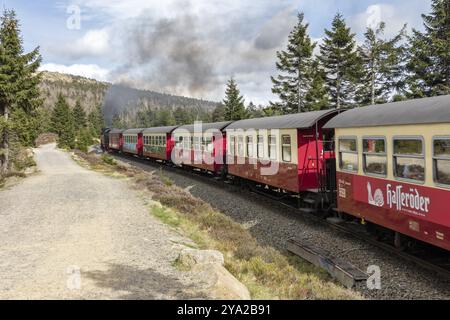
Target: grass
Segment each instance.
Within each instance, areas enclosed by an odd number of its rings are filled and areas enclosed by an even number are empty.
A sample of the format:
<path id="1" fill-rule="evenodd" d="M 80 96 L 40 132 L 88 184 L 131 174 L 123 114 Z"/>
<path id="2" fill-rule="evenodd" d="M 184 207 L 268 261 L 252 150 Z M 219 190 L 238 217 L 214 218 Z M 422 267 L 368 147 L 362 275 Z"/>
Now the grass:
<path id="1" fill-rule="evenodd" d="M 113 166 L 102 161 L 102 172 L 118 171 L 122 174 L 130 178 L 135 188 L 143 192 L 145 198 L 149 198 L 161 205 L 150 205 L 150 213 L 166 224 L 178 230 L 195 242 L 198 248 L 218 250 L 224 254 L 226 268 L 249 289 L 253 299 L 362 299 L 358 293 L 344 288 L 336 283 L 323 271 L 297 257 L 284 252 L 280 252 L 269 246 L 263 246 L 245 229 L 239 224 L 201 200 L 194 197 L 188 192 L 176 186 L 162 173 L 149 173 L 134 167 L 126 167 L 119 164 Z M 93 158 L 87 155 L 82 157 L 89 162 Z M 174 265 L 178 268 L 183 268 L 175 260 Z"/>
<path id="2" fill-rule="evenodd" d="M 112 166 L 116 166 L 117 165 L 117 161 L 116 163 L 115 159 L 108 155 L 101 155 L 103 156 L 101 158 L 103 162 L 107 164 Z"/>

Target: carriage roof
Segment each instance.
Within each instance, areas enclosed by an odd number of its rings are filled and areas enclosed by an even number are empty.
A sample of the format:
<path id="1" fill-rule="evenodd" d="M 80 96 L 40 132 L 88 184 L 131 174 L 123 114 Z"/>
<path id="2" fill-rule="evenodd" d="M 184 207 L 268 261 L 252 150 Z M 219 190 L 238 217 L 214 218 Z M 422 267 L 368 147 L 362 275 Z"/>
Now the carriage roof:
<path id="1" fill-rule="evenodd" d="M 201 124 L 202 133 L 208 130 L 218 130 L 222 131 L 232 123 L 232 121 L 227 121 L 226 122 L 206 123 L 200 123 L 198 124 L 199 128 Z M 187 125 L 179 127 L 177 130 L 185 130 L 189 132 L 190 133 L 194 133 L 195 131 L 196 125 L 194 124 L 192 125 Z"/>
<path id="2" fill-rule="evenodd" d="M 158 127 L 148 128 L 144 129 L 143 133 L 146 134 L 167 134 L 173 132 L 176 128 L 177 130 L 178 126 L 164 126 L 162 127 Z"/>
<path id="3" fill-rule="evenodd" d="M 450 95 L 444 95 L 435 97 L 418 99 L 370 106 L 366 107 L 349 110 L 331 119 L 325 126 L 325 128 L 341 128 L 364 127 L 399 125 L 426 124 L 439 123 L 446 123 L 450 122 Z"/>
<path id="4" fill-rule="evenodd" d="M 135 134 L 139 134 L 143 132 L 145 130 L 141 128 L 136 128 L 138 129 L 130 129 L 123 131 L 123 134 L 126 135 Z"/>
<path id="5" fill-rule="evenodd" d="M 302 113 L 271 117 L 250 119 L 237 121 L 228 126 L 226 130 L 249 129 L 303 129 L 310 128 L 316 124 L 320 120 L 328 116 L 340 112 L 333 108 L 332 110 L 327 110 L 308 112 Z"/>

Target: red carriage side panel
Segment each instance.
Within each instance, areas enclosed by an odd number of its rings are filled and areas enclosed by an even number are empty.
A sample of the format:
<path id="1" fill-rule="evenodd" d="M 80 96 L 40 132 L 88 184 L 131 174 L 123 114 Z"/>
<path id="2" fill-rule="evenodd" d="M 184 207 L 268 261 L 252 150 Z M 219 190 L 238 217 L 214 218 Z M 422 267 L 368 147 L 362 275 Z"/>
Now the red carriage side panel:
<path id="1" fill-rule="evenodd" d="M 171 160 L 172 154 L 175 144 L 175 140 L 172 134 L 171 133 L 167 133 L 166 136 L 166 142 L 167 140 L 166 147 L 166 151 L 165 158 L 162 160 Z"/>
<path id="2" fill-rule="evenodd" d="M 337 172 L 338 190 L 338 210 L 344 212 L 409 236 L 445 249 L 450 251 L 450 220 L 448 216 L 448 200 L 450 196 L 450 190 L 438 189 L 395 181 L 351 174 L 342 172 Z"/>
<path id="3" fill-rule="evenodd" d="M 237 156 L 228 155 L 227 159 L 228 167 L 228 172 L 232 175 L 263 184 L 289 191 L 297 193 L 299 192 L 298 176 L 297 172 L 298 168 L 296 164 L 280 163 L 275 162 L 263 163 L 256 159 L 241 158 Z M 271 170 L 270 168 L 279 168 L 276 174 L 265 174 L 263 173 Z"/>
<path id="4" fill-rule="evenodd" d="M 143 154 L 143 135 L 144 134 L 140 133 L 139 132 L 138 137 L 136 148 L 137 155 L 142 156 Z"/>
<path id="5" fill-rule="evenodd" d="M 320 176 L 323 165 L 323 144 L 321 139 L 316 141 L 316 135 L 315 128 L 306 129 L 298 130 L 298 157 L 299 161 L 298 168 L 299 191 L 304 191 L 318 189 L 320 186 Z"/>

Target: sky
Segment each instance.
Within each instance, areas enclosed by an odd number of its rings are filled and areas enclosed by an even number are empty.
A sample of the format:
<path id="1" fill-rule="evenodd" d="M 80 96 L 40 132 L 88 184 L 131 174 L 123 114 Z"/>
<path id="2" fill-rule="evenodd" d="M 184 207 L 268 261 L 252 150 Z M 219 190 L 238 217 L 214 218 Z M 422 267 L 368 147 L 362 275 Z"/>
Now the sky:
<path id="1" fill-rule="evenodd" d="M 367 27 L 382 21 L 386 23 L 386 37 L 390 37 L 400 30 L 405 23 L 411 28 L 423 29 L 421 14 L 430 12 L 430 0 L 206 0 L 43 0 L 39 1 L 19 0 L 0 0 L 2 8 L 15 9 L 20 20 L 25 49 L 30 50 L 39 45 L 43 59 L 41 69 L 80 75 L 99 80 L 125 84 L 138 88 L 217 101 L 223 100 L 226 82 L 231 77 L 235 78 L 247 103 L 266 104 L 277 99 L 272 94 L 270 77 L 276 75 L 276 52 L 284 48 L 289 34 L 296 22 L 297 12 L 304 12 L 311 37 L 319 44 L 326 28 L 330 28 L 331 21 L 337 12 L 342 13 L 360 43 Z"/>

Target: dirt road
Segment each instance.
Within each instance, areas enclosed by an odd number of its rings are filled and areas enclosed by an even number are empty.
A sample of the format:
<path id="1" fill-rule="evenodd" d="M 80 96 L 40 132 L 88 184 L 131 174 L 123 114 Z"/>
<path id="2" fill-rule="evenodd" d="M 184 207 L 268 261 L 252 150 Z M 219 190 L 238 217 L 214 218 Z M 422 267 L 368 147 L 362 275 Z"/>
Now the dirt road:
<path id="1" fill-rule="evenodd" d="M 47 145 L 35 150 L 39 173 L 8 189 L 0 191 L 0 299 L 159 299 L 200 298 L 193 293 L 197 282 L 187 273 L 178 271 L 172 264 L 185 243 L 190 242 L 152 217 L 143 200 L 133 191 L 129 189 L 125 181 L 104 176 L 81 167 L 74 162 L 67 153 L 57 150 L 54 145 Z"/>

